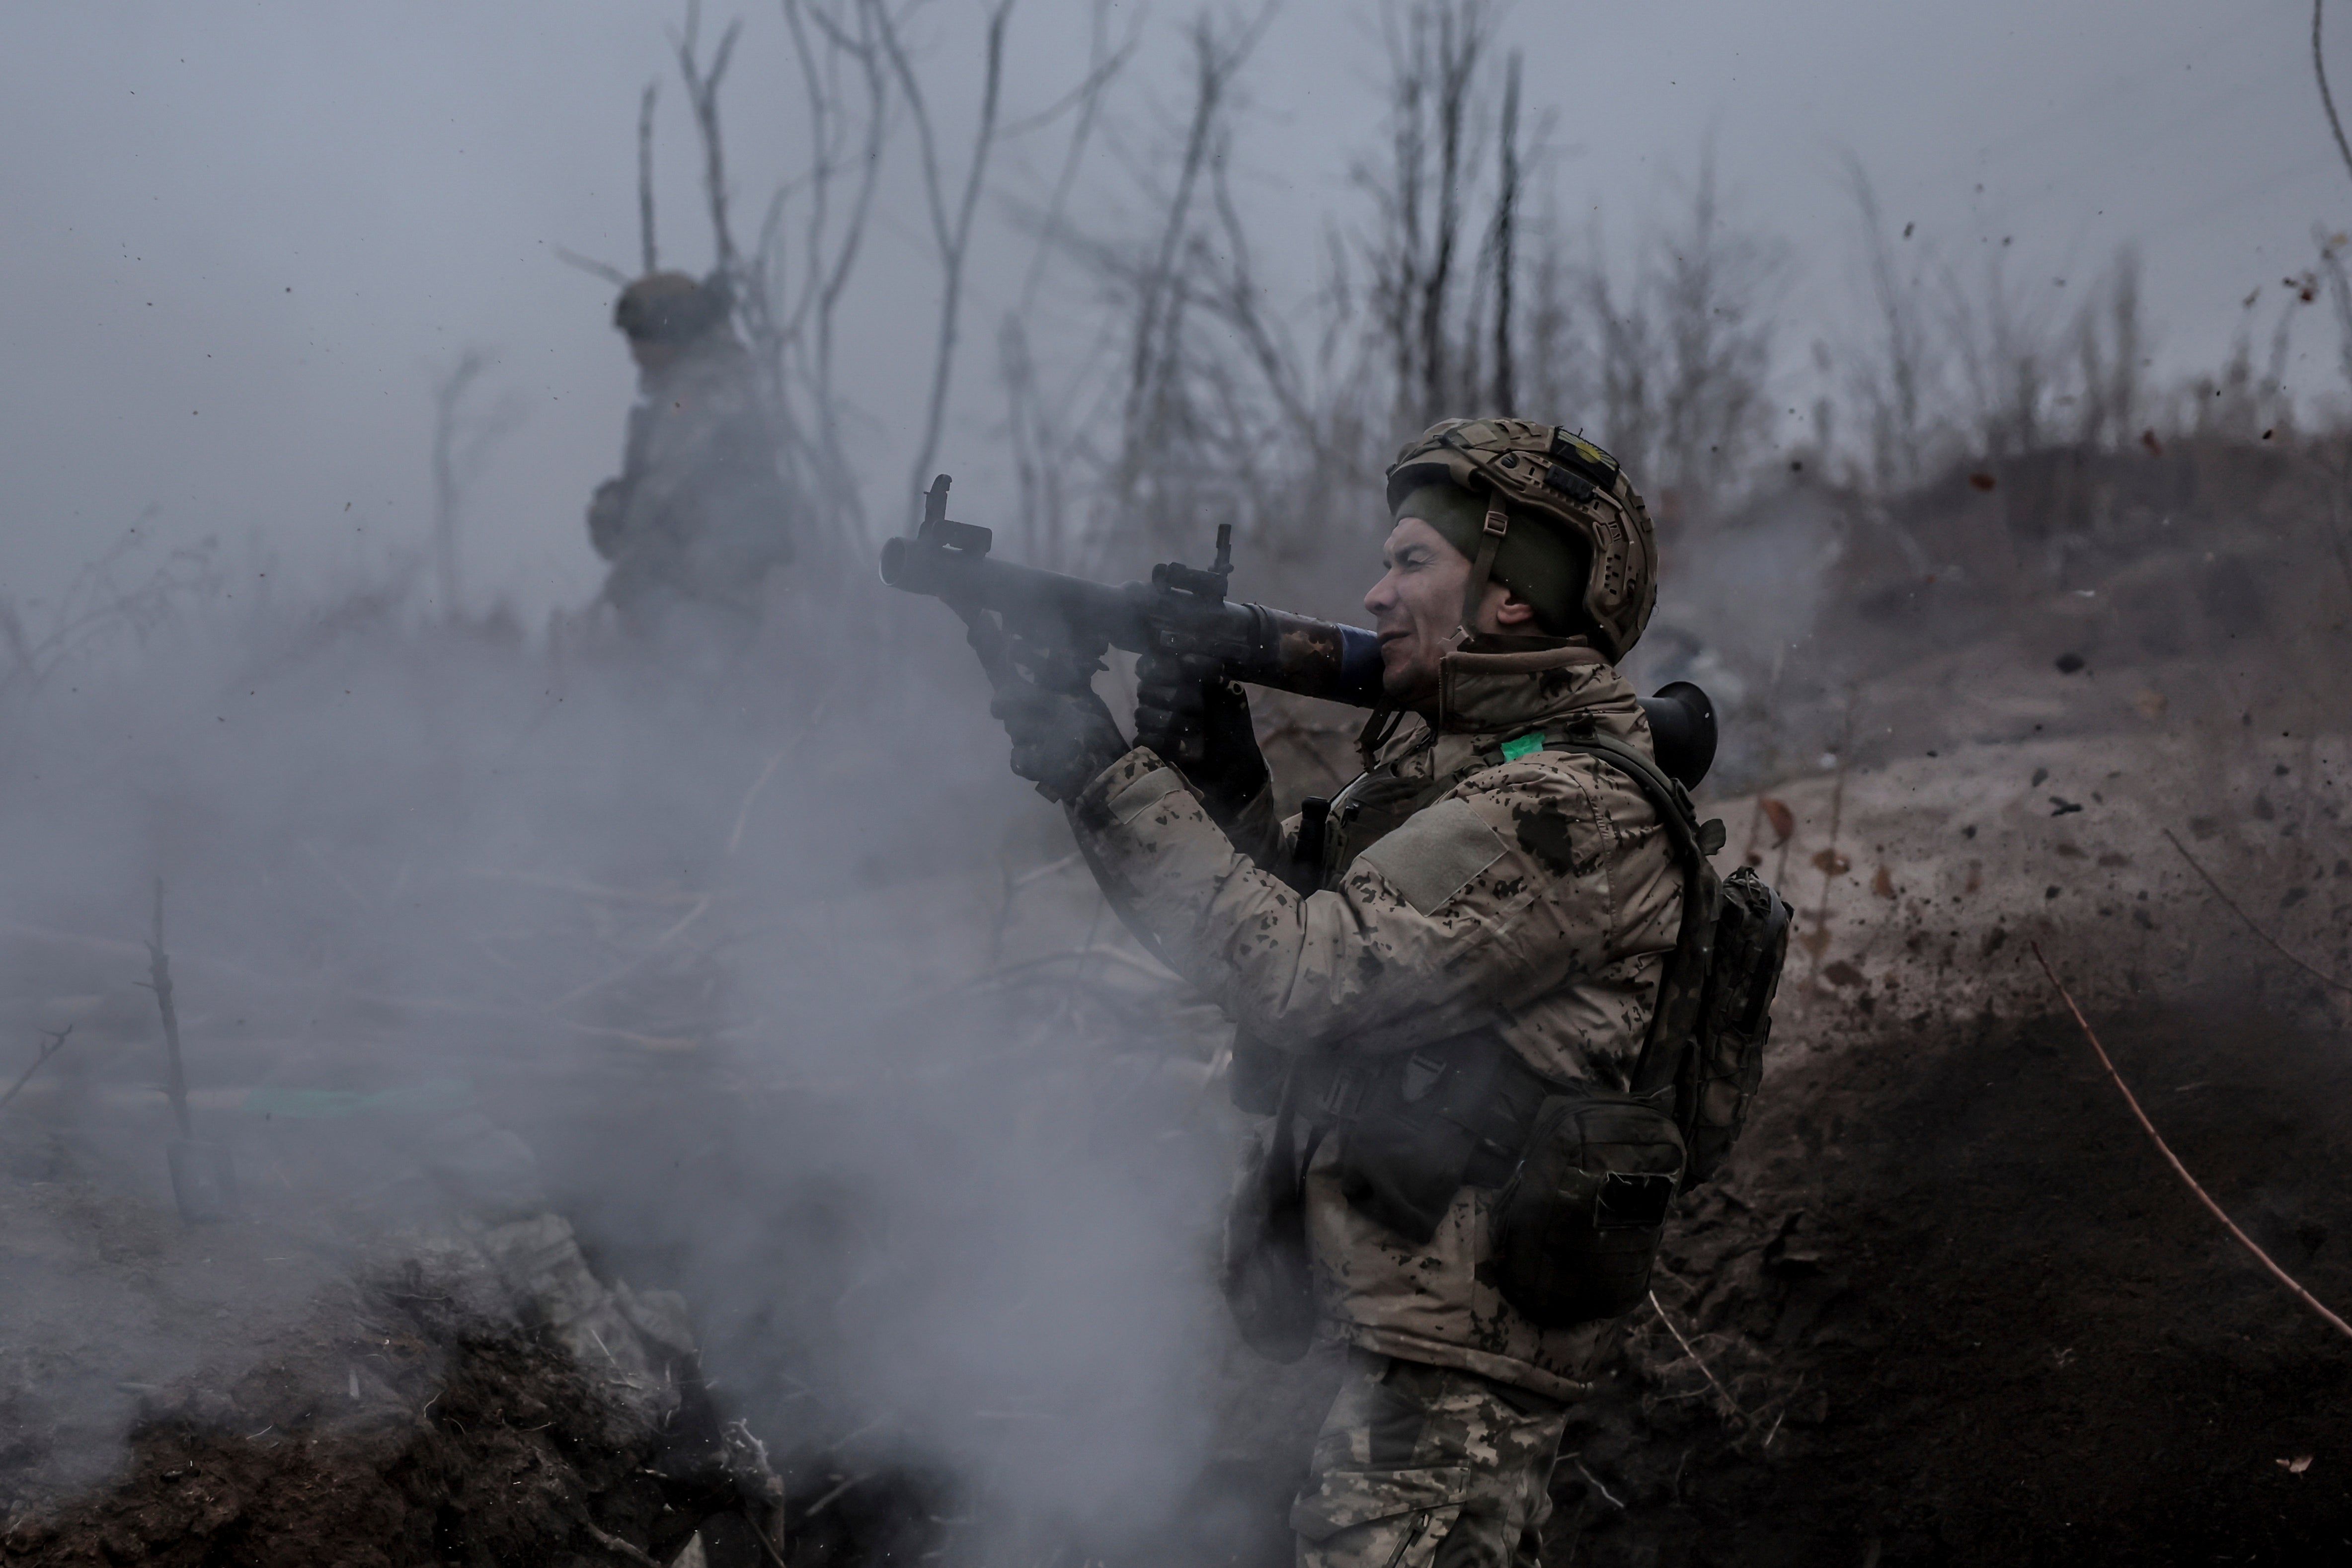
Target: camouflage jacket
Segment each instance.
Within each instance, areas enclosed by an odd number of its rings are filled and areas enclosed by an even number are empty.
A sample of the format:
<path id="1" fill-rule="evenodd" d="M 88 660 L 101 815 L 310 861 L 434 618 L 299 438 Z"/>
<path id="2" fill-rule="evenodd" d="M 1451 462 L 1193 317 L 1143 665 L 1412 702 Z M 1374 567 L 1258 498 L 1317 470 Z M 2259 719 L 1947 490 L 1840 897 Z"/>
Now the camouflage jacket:
<path id="1" fill-rule="evenodd" d="M 639 397 L 629 412 L 623 473 L 600 489 L 589 514 L 592 543 L 614 566 L 606 593 L 624 608 L 648 593 L 667 592 L 701 599 L 727 599 L 751 594 L 767 570 L 792 558 L 786 500 L 776 466 L 776 445 L 755 386 L 749 354 L 732 337 L 719 335 L 696 342 L 673 364 L 643 377 Z"/>
<path id="2" fill-rule="evenodd" d="M 1665 831 L 1639 785 L 1604 762 L 1557 749 L 1496 761 L 1500 741 L 1573 721 L 1649 751 L 1648 727 L 1628 683 L 1590 647 L 1551 644 L 1513 651 L 1459 651 L 1444 661 L 1438 721 L 1412 721 L 1333 804 L 1334 844 L 1322 889 L 1303 899 L 1267 868 L 1288 852 L 1297 819 L 1276 827 L 1262 797 L 1222 831 L 1180 773 L 1147 749 L 1137 748 L 1097 777 L 1071 806 L 1074 829 L 1108 889 L 1175 967 L 1219 1004 L 1244 1034 L 1285 1050 L 1389 1056 L 1489 1026 L 1538 1074 L 1622 1089 L 1638 1053 L 1678 924 L 1684 879 Z M 1373 1352 L 1464 1369 L 1563 1399 L 1582 1393 L 1607 1323 L 1544 1331 L 1523 1319 L 1478 1274 L 1492 1249 L 1493 1188 L 1464 1187 L 1429 1244 L 1416 1247 L 1348 1205 L 1333 1168 L 1344 1130 L 1325 1140 L 1307 1173 L 1308 1225 L 1321 1311 L 1339 1336 Z"/>

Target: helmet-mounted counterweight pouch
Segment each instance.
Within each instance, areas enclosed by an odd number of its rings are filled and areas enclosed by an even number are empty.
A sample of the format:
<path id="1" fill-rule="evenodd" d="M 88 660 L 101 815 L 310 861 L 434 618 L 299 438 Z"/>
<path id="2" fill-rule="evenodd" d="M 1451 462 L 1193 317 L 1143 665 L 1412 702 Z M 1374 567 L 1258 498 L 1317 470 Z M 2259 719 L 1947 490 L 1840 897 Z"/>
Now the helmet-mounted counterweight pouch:
<path id="1" fill-rule="evenodd" d="M 1531 526 L 1561 529 L 1589 552 L 1590 566 L 1580 605 L 1596 646 L 1612 662 L 1621 659 L 1638 639 L 1655 605 L 1657 552 L 1654 529 L 1640 497 L 1609 453 L 1567 429 L 1516 419 L 1443 420 L 1402 448 L 1387 473 L 1387 494 L 1392 509 L 1416 488 L 1444 483 L 1486 499 L 1489 511 L 1465 595 L 1466 625 L 1483 591 L 1502 536 L 1511 527 Z"/>

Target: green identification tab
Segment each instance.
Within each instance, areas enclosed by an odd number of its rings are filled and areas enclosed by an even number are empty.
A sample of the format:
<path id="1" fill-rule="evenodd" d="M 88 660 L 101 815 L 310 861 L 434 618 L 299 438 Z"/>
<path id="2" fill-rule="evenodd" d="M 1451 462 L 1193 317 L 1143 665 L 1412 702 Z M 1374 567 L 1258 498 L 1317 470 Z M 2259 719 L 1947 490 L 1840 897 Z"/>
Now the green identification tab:
<path id="1" fill-rule="evenodd" d="M 1532 732 L 1502 742 L 1499 752 L 1505 761 L 1515 761 L 1543 749 L 1544 740 L 1541 732 Z"/>

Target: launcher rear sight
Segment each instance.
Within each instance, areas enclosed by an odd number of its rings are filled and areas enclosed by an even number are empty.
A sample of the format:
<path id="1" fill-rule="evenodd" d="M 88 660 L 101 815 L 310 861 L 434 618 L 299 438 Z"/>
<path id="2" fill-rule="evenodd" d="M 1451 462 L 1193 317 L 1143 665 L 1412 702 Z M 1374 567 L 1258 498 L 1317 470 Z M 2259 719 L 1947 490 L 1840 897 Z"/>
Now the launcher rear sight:
<path id="1" fill-rule="evenodd" d="M 1198 569 L 1172 562 L 1153 567 L 1152 586 L 1166 591 L 1187 594 L 1213 604 L 1223 604 L 1227 597 L 1233 571 L 1232 553 L 1232 524 L 1219 524 L 1216 536 L 1216 552 L 1213 564 L 1208 569 Z"/>

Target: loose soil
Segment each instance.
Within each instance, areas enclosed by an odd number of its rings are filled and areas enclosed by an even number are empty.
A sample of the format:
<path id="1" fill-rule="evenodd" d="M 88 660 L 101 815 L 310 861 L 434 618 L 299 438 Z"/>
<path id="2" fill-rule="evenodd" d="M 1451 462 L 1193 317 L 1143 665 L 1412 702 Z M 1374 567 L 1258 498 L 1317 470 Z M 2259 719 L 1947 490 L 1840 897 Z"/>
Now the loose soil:
<path id="1" fill-rule="evenodd" d="M 667 1563 L 700 1530 L 709 1563 L 725 1568 L 763 1561 L 728 1467 L 727 1438 L 695 1384 L 667 1431 L 630 1433 L 551 1334 L 528 1327 L 471 1319 L 396 1281 L 321 1307 L 299 1331 L 280 1337 L 276 1358 L 217 1391 L 205 1376 L 155 1394 L 131 1434 L 128 1466 L 101 1493 L 16 1519 L 0 1541 L 0 1563 L 68 1568 L 133 1563 L 184 1568 L 629 1562 L 638 1542 Z"/>
<path id="2" fill-rule="evenodd" d="M 2343 1413 L 2352 1384 L 2352 1348 L 2255 1266 L 2183 1188 L 2135 1123 L 2070 1019 L 1905 1033 L 1779 1070 L 1737 1179 L 1700 1201 L 1669 1242 L 1658 1279 L 1658 1299 L 1745 1413 L 1733 1415 L 1652 1311 L 1633 1321 L 1623 1363 L 1570 1426 L 1550 1562 L 1602 1564 L 2293 1563 L 2352 1561 L 2352 1450 Z M 2352 1305 L 2351 1061 L 2341 1036 L 2250 1012 L 2219 996 L 2161 1013 L 2094 1022 L 2163 1133 L 2228 1212 L 2324 1301 Z"/>

